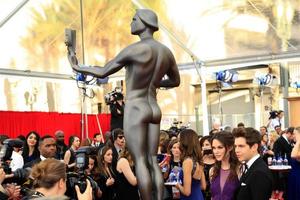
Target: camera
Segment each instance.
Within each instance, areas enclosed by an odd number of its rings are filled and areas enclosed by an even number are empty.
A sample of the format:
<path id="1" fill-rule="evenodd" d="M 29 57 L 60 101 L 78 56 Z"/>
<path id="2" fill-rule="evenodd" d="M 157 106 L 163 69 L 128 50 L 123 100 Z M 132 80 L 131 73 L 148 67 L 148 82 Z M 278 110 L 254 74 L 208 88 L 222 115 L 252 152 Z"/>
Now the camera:
<path id="1" fill-rule="evenodd" d="M 75 151 L 76 157 L 76 161 L 75 159 L 76 165 L 76 172 L 68 172 L 67 175 L 67 193 L 66 191 L 67 196 L 69 196 L 71 200 L 75 200 L 77 199 L 76 192 L 74 189 L 76 184 L 79 188 L 81 193 L 82 193 L 86 190 L 87 184 L 86 180 L 88 179 L 94 192 L 98 189 L 98 186 L 96 182 L 90 177 L 86 175 L 85 171 L 88 167 L 89 159 L 88 160 L 88 155 L 93 155 L 97 154 L 97 148 L 88 146 L 84 146 L 86 147 L 81 147 L 77 150 Z"/>
<path id="2" fill-rule="evenodd" d="M 0 154 L 1 165 L 4 170 L 4 171 L 6 174 L 10 174 L 12 173 L 11 169 L 9 165 L 9 161 L 11 160 L 12 153 L 14 149 L 13 149 L 14 147 L 21 148 L 23 147 L 23 141 L 18 139 L 6 139 L 5 141 L 4 139 L 3 145 L 1 149 Z"/>
<path id="3" fill-rule="evenodd" d="M 278 111 L 271 111 L 270 113 L 269 111 L 269 116 L 270 114 L 269 119 L 275 119 L 278 115 Z"/>
<path id="4" fill-rule="evenodd" d="M 190 124 L 189 123 L 185 125 L 184 126 L 182 121 L 177 121 L 175 118 L 174 121 L 173 120 L 171 127 L 166 131 L 172 136 L 176 136 L 182 131 L 188 128 L 189 128 Z"/>
<path id="5" fill-rule="evenodd" d="M 212 149 L 204 149 L 203 151 L 203 155 L 208 155 L 213 154 L 213 153 Z"/>
<path id="6" fill-rule="evenodd" d="M 123 100 L 124 98 L 124 97 L 121 91 L 119 90 L 121 89 L 116 88 L 116 89 L 110 92 L 104 96 L 105 102 L 108 105 L 114 104 L 117 100 Z"/>

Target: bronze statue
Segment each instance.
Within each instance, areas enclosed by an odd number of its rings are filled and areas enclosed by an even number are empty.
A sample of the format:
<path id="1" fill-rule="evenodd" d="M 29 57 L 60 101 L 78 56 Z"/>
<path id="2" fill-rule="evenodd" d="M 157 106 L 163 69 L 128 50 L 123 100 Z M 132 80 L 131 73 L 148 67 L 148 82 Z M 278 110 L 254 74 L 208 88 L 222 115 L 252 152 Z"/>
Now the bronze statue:
<path id="1" fill-rule="evenodd" d="M 135 43 L 130 45 L 121 51 L 114 59 L 110 61 L 103 67 L 79 67 L 75 53 L 68 47 L 68 59 L 75 71 L 86 74 L 90 74 L 99 78 L 103 78 L 118 71 L 125 66 L 126 70 L 126 100 L 124 116 L 124 132 L 127 145 L 134 158 L 139 190 L 143 200 L 148 200 L 152 199 L 159 200 L 163 198 L 163 180 L 161 171 L 157 163 L 157 154 L 160 130 L 161 112 L 156 99 L 157 94 L 156 90 L 161 87 L 171 88 L 179 86 L 180 82 L 180 78 L 177 65 L 173 55 L 167 47 L 157 41 L 153 37 L 153 33 L 158 30 L 158 25 L 157 16 L 153 11 L 146 9 L 137 9 L 131 24 L 131 33 L 140 37 L 141 41 Z"/>

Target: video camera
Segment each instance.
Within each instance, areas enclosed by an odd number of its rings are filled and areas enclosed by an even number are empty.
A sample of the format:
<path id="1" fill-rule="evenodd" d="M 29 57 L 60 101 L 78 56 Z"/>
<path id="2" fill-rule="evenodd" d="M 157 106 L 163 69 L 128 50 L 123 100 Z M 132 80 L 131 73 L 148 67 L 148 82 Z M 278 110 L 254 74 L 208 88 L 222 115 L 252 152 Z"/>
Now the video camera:
<path id="1" fill-rule="evenodd" d="M 209 155 L 213 154 L 213 153 L 212 149 L 204 149 L 203 151 L 203 155 Z"/>
<path id="2" fill-rule="evenodd" d="M 19 139 L 6 139 L 5 141 L 4 139 L 3 145 L 0 152 L 0 157 L 1 165 L 4 170 L 4 171 L 6 174 L 10 174 L 12 173 L 11 169 L 9 165 L 9 161 L 11 160 L 12 153 L 14 149 L 13 149 L 14 147 L 21 148 L 23 147 L 23 141 Z"/>
<path id="3" fill-rule="evenodd" d="M 97 148 L 88 146 L 84 146 L 86 147 L 80 147 L 76 152 L 75 150 L 76 157 L 76 161 L 75 159 L 76 165 L 76 172 L 68 172 L 67 175 L 67 190 L 66 194 L 70 197 L 70 200 L 75 200 L 77 199 L 76 192 L 74 189 L 76 184 L 79 188 L 81 193 L 82 193 L 86 190 L 87 184 L 86 179 L 87 179 L 91 182 L 91 186 L 94 192 L 95 191 L 99 188 L 96 182 L 90 177 L 86 175 L 85 171 L 88 167 L 89 162 L 88 155 L 93 155 L 97 154 Z"/>
<path id="4" fill-rule="evenodd" d="M 269 113 L 269 119 L 275 119 L 278 115 L 278 111 L 274 110 L 270 112 Z"/>
<path id="5" fill-rule="evenodd" d="M 190 126 L 189 122 L 187 125 L 183 125 L 183 122 L 182 121 L 178 121 L 175 119 L 172 124 L 170 128 L 166 131 L 172 136 L 177 136 L 181 131 L 186 129 L 190 127 Z"/>
<path id="6" fill-rule="evenodd" d="M 110 92 L 104 96 L 105 102 L 108 105 L 114 104 L 117 100 L 123 100 L 124 98 L 123 93 L 122 95 L 121 89 L 117 88 L 116 89 Z"/>

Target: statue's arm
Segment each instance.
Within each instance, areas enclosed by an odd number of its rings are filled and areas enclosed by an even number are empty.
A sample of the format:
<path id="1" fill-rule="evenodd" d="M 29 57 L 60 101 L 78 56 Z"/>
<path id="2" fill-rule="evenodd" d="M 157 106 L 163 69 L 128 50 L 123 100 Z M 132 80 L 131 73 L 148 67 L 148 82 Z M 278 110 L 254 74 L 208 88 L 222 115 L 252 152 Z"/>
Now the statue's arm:
<path id="1" fill-rule="evenodd" d="M 104 67 L 96 66 L 79 66 L 77 58 L 75 53 L 71 51 L 68 52 L 68 59 L 70 63 L 73 70 L 84 74 L 89 74 L 99 78 L 103 78 L 108 76 L 118 71 L 123 67 L 125 66 L 128 61 L 129 63 L 130 57 L 130 51 L 129 47 L 128 47 L 123 50 L 113 59 L 107 63 Z"/>
<path id="2" fill-rule="evenodd" d="M 168 88 L 173 87 L 178 87 L 180 84 L 180 77 L 178 67 L 174 58 L 172 54 L 172 60 L 171 65 L 166 73 L 167 77 L 167 78 L 161 80 L 160 85 L 160 87 L 164 87 Z"/>

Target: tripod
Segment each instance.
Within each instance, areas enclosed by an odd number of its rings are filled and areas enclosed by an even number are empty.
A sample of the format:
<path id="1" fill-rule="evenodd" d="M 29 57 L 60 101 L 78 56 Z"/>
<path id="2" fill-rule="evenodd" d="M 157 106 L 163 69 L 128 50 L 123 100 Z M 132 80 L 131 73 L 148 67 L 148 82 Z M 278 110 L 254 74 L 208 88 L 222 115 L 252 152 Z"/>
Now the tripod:
<path id="1" fill-rule="evenodd" d="M 88 138 L 88 120 L 86 108 L 86 103 L 85 99 L 86 95 L 86 83 L 83 83 L 83 86 L 81 88 L 81 115 L 80 124 L 81 134 L 81 138 Z"/>
<path id="2" fill-rule="evenodd" d="M 81 117 L 80 122 L 81 134 L 81 138 L 87 138 L 89 137 L 88 124 L 87 105 L 86 104 L 86 97 L 92 98 L 95 96 L 93 90 L 90 91 L 92 91 L 92 95 L 87 95 L 87 84 L 84 82 L 82 86 L 80 88 L 82 92 L 81 93 Z M 102 138 L 102 142 L 104 142 L 104 138 L 101 126 L 100 121 L 97 115 L 102 112 L 98 108 L 98 114 L 96 114 L 95 115 L 100 135 L 101 133 Z"/>

